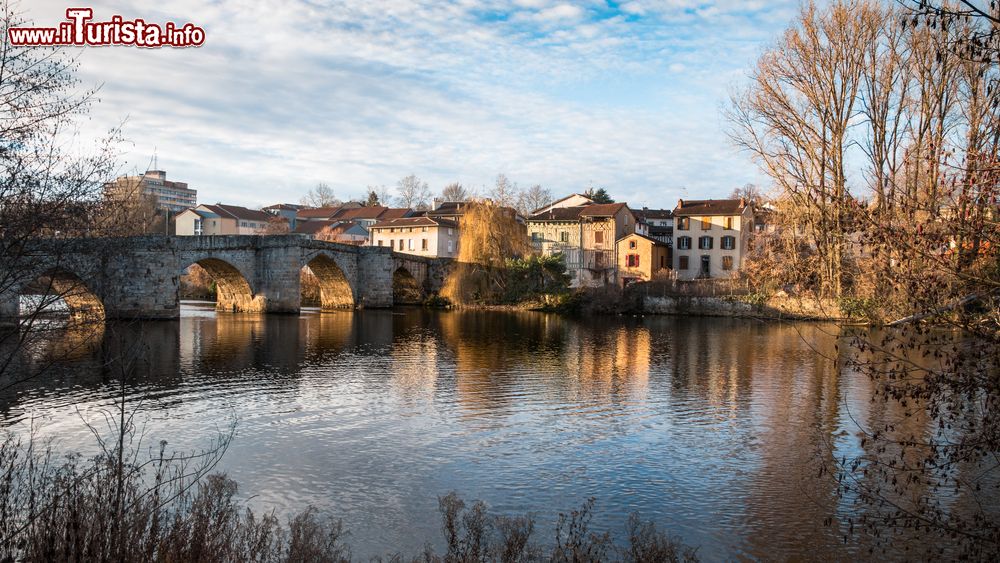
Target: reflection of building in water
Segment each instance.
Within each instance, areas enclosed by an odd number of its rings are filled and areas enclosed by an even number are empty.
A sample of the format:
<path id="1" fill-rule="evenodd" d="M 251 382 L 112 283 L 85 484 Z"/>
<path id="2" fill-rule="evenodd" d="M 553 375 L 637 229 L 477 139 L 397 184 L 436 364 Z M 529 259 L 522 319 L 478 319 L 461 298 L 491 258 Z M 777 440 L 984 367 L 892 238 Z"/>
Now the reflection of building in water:
<path id="1" fill-rule="evenodd" d="M 618 401 L 630 395 L 643 397 L 648 389 L 652 340 L 648 329 L 640 326 L 620 325 L 607 329 L 591 324 L 574 323 L 568 326 L 565 352 L 563 356 L 567 375 L 573 378 L 569 383 L 571 392 L 584 394 L 592 400 L 598 398 L 609 401 Z"/>
<path id="2" fill-rule="evenodd" d="M 468 311 L 457 311 L 437 316 L 443 341 L 454 360 L 454 391 L 457 399 L 470 414 L 488 414 L 510 408 L 517 402 L 520 390 L 529 385 L 561 385 L 559 373 L 562 368 L 563 330 L 566 321 L 558 316 L 534 313 L 515 313 Z M 439 382 L 438 386 L 450 385 L 452 380 L 448 378 Z M 442 351 L 440 358 L 445 358 L 448 352 Z"/>

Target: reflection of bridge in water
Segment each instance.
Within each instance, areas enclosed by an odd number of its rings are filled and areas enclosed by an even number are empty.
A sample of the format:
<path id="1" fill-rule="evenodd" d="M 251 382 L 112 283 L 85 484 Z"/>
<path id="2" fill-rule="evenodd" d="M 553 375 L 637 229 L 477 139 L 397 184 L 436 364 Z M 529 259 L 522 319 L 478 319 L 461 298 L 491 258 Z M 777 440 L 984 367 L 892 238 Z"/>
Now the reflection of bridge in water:
<path id="1" fill-rule="evenodd" d="M 299 235 L 257 236 L 235 235 L 231 236 L 149 236 L 108 239 L 55 239 L 34 241 L 11 270 L 18 272 L 17 280 L 0 290 L 0 321 L 17 318 L 20 294 L 38 293 L 40 287 L 63 299 L 73 316 L 144 319 L 166 319 L 178 317 L 180 277 L 191 264 L 199 264 L 213 277 L 217 288 L 217 308 L 224 311 L 243 312 L 298 313 L 301 306 L 301 271 L 307 266 L 319 280 L 322 309 L 379 308 L 390 307 L 401 298 L 439 291 L 450 261 L 396 253 L 381 247 L 363 247 L 315 240 Z"/>

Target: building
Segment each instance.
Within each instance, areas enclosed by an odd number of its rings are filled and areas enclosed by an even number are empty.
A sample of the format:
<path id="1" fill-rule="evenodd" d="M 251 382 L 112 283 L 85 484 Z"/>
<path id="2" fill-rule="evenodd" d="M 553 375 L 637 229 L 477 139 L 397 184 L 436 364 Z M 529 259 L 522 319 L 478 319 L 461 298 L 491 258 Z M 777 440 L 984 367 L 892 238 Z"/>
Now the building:
<path id="1" fill-rule="evenodd" d="M 600 285 L 614 283 L 617 264 L 615 253 L 615 241 L 624 236 L 635 232 L 636 218 L 625 203 L 591 204 L 582 206 L 568 207 L 549 207 L 544 211 L 533 215 L 526 221 L 533 249 L 543 255 L 562 254 L 574 287 Z"/>
<path id="2" fill-rule="evenodd" d="M 744 199 L 726 199 L 722 200 L 680 200 L 673 212 L 674 223 L 673 252 L 674 267 L 678 279 L 684 280 L 729 277 L 740 268 L 744 256 L 749 249 L 749 241 L 753 228 L 753 209 Z"/>
<path id="3" fill-rule="evenodd" d="M 357 223 L 349 221 L 335 221 L 311 221 L 301 222 L 293 232 L 297 234 L 305 234 L 310 236 L 314 239 L 347 244 L 366 245 L 369 238 L 369 230 Z"/>
<path id="4" fill-rule="evenodd" d="M 671 267 L 669 247 L 663 242 L 638 233 L 632 233 L 618 240 L 616 244 L 616 250 L 618 283 L 624 287 L 632 283 L 652 280 L 654 276 L 662 271 L 667 271 Z"/>
<path id="5" fill-rule="evenodd" d="M 312 208 L 306 207 L 297 211 L 296 216 L 296 224 L 301 221 L 320 220 L 333 220 L 340 214 L 347 210 L 361 208 L 362 204 L 355 202 L 347 202 L 337 205 L 324 207 Z"/>
<path id="6" fill-rule="evenodd" d="M 188 187 L 187 183 L 166 180 L 166 172 L 161 170 L 148 170 L 145 174 L 137 176 L 122 176 L 104 186 L 105 197 L 110 199 L 127 200 L 142 195 L 149 195 L 154 197 L 159 208 L 175 213 L 197 206 L 197 191 Z"/>
<path id="7" fill-rule="evenodd" d="M 662 209 L 649 209 L 643 206 L 642 210 L 633 211 L 638 222 L 636 232 L 657 240 L 669 246 L 672 246 L 673 231 L 674 225 L 673 214 L 672 210 Z"/>
<path id="8" fill-rule="evenodd" d="M 176 218 L 176 234 L 181 236 L 262 234 L 274 227 L 274 221 L 283 222 L 284 219 L 263 211 L 253 210 L 239 206 L 217 204 L 213 205 L 202 205 L 180 212 Z"/>
<path id="9" fill-rule="evenodd" d="M 369 228 L 372 246 L 386 246 L 395 251 L 429 257 L 454 257 L 458 255 L 459 233 L 458 223 L 452 220 L 430 217 L 408 217 L 380 221 Z"/>
<path id="10" fill-rule="evenodd" d="M 261 208 L 263 211 L 284 218 L 287 222 L 290 230 L 295 231 L 297 224 L 297 213 L 301 210 L 306 209 L 306 206 L 294 204 L 281 203 Z"/>

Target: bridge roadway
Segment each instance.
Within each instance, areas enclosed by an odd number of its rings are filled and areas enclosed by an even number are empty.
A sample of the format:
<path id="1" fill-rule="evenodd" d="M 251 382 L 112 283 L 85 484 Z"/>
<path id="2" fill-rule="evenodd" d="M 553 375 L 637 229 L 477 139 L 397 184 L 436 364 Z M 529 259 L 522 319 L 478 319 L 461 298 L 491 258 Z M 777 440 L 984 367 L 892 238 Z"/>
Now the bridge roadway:
<path id="1" fill-rule="evenodd" d="M 74 316 L 87 317 L 98 315 L 111 319 L 173 319 L 179 315 L 180 276 L 191 264 L 199 264 L 216 280 L 218 310 L 237 312 L 297 313 L 301 306 L 301 272 L 306 265 L 318 278 L 323 309 L 392 307 L 400 295 L 426 294 L 439 291 L 452 261 L 391 252 L 390 248 L 358 246 L 316 240 L 301 235 L 147 236 L 119 238 L 46 239 L 33 241 L 0 268 L 7 279 L 0 288 L 0 323 L 17 319 L 19 295 L 38 291 L 41 282 L 63 297 Z"/>

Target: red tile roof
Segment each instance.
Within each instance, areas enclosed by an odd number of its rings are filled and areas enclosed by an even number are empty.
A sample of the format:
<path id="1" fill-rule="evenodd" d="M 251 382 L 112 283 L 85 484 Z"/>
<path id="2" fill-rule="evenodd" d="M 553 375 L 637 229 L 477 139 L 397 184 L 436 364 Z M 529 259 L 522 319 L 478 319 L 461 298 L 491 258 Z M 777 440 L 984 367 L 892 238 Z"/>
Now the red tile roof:
<path id="1" fill-rule="evenodd" d="M 607 204 L 594 204 L 583 207 L 580 213 L 580 217 L 611 217 L 615 215 L 623 208 L 627 207 L 627 203 L 611 203 Z"/>
<path id="2" fill-rule="evenodd" d="M 331 226 L 339 224 L 339 221 L 329 220 L 314 220 L 312 221 L 301 221 L 296 224 L 295 233 L 302 234 L 314 235 L 325 228 Z"/>
<path id="3" fill-rule="evenodd" d="M 581 213 L 587 206 L 582 206 L 578 207 L 566 207 L 554 208 L 534 215 L 529 218 L 529 221 L 538 222 L 544 222 L 548 221 L 559 222 L 564 222 L 568 221 L 573 222 L 578 221 Z"/>
<path id="4" fill-rule="evenodd" d="M 306 219 L 330 219 L 347 210 L 341 206 L 337 206 L 335 207 L 326 207 L 303 209 L 297 211 L 296 217 Z"/>
<path id="5" fill-rule="evenodd" d="M 254 210 L 239 206 L 220 204 L 204 205 L 203 207 L 207 208 L 221 217 L 243 220 L 266 222 L 276 218 L 275 216 L 262 211 Z"/>
<path id="6" fill-rule="evenodd" d="M 726 199 L 714 200 L 710 199 L 708 200 L 680 200 L 674 211 L 674 216 L 703 216 L 736 215 L 741 214 L 747 204 L 744 199 Z"/>

